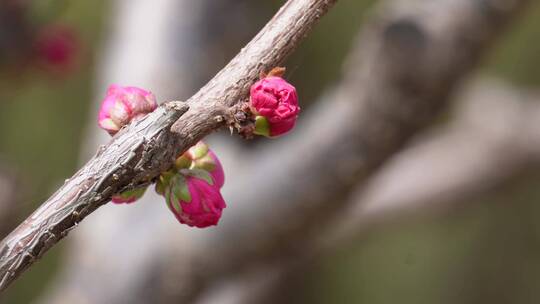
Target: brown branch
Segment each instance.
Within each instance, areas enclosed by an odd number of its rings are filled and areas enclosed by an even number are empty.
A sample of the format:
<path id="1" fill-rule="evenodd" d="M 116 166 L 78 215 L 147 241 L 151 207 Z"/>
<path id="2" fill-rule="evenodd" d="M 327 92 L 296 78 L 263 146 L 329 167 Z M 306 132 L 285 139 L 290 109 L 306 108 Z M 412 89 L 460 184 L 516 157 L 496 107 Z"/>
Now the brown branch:
<path id="1" fill-rule="evenodd" d="M 173 157 L 188 148 L 201 138 L 224 125 L 224 117 L 233 106 L 246 98 L 249 86 L 257 77 L 259 72 L 280 64 L 296 47 L 322 15 L 338 0 L 289 0 L 276 15 L 246 47 L 213 79 L 184 104 L 179 102 L 168 102 L 146 117 L 123 130 L 106 146 L 100 148 L 99 152 L 49 199 L 0 243 L 0 290 L 3 290 L 36 260 L 61 239 L 85 217 L 99 207 L 108 202 L 114 193 L 149 182 L 172 164 Z"/>

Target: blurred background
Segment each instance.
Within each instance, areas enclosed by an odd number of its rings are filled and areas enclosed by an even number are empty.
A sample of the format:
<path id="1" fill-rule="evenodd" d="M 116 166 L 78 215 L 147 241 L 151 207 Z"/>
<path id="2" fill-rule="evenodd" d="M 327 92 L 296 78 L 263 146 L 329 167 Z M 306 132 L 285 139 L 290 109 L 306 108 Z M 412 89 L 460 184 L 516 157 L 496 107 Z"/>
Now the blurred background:
<path id="1" fill-rule="evenodd" d="M 108 84 L 137 85 L 153 91 L 160 100 L 186 100 L 228 62 L 260 29 L 285 1 L 211 0 L 197 1 L 127 1 L 2 0 L 0 4 L 0 193 L 0 233 L 3 237 L 44 201 L 96 151 L 98 144 L 106 142 L 107 136 L 96 124 L 97 108 Z M 361 232 L 310 260 L 298 270 L 281 276 L 271 298 L 282 303 L 426 303 L 537 303 L 540 299 L 540 171 L 529 170 L 470 196 L 456 196 L 443 208 L 426 212 L 424 206 L 446 203 L 447 197 L 433 197 L 431 202 L 403 213 L 397 212 L 362 228 Z M 55 303 L 68 285 L 75 300 L 65 303 L 132 303 L 122 296 L 140 283 L 122 283 L 118 273 L 131 268 L 139 269 L 132 276 L 145 275 L 150 272 L 132 265 L 155 265 L 148 260 L 161 258 L 145 240 L 152 234 L 168 233 L 172 247 L 195 243 L 206 234 L 177 224 L 159 197 L 150 195 L 134 206 L 105 206 L 93 214 L 10 287 L 0 298 L 1 303 Z M 287 79 L 297 87 L 305 119 L 311 115 L 310 107 L 339 81 L 344 60 L 360 28 L 373 12 L 376 1 L 340 0 L 287 62 Z M 532 95 L 540 84 L 540 4 L 534 2 L 488 53 L 470 83 L 489 78 L 487 87 L 500 86 Z M 263 140 L 243 141 L 224 132 L 212 136 L 210 141 L 223 159 L 228 181 L 248 172 L 234 156 L 260 148 Z M 107 298 L 103 289 L 83 276 L 95 267 L 95 263 L 115 264 L 103 279 L 119 285 L 116 295 Z M 432 127 L 437 130 L 452 124 L 456 111 L 450 110 Z M 236 211 L 233 190 L 224 189 L 228 205 L 223 220 Z M 438 131 L 425 130 L 410 145 L 434 138 Z M 448 146 L 443 152 L 450 155 L 463 153 Z M 401 153 L 414 155 L 408 147 L 390 162 L 398 162 Z M 427 180 L 432 173 L 429 169 L 421 172 Z M 496 107 L 497 103 L 484 103 L 485 107 Z M 137 264 L 120 266 L 128 260 Z M 455 149 L 467 149 L 468 145 L 459 145 Z M 107 272 L 95 271 L 97 278 Z M 487 113 L 498 109 L 483 108 Z M 219 236 L 219 225 L 213 233 Z"/>

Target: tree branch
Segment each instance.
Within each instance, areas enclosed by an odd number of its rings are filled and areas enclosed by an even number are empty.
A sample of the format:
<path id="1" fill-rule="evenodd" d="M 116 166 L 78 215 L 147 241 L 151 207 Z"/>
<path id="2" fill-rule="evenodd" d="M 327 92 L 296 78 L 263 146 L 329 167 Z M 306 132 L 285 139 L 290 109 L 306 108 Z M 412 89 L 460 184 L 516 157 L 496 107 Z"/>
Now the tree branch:
<path id="1" fill-rule="evenodd" d="M 247 46 L 215 77 L 184 104 L 179 102 L 169 102 L 161 106 L 154 112 L 124 129 L 105 146 L 100 148 L 97 154 L 50 198 L 17 228 L 0 243 L 0 290 L 3 290 L 36 260 L 61 239 L 86 216 L 102 205 L 108 202 L 113 194 L 149 182 L 172 164 L 175 156 L 187 149 L 201 138 L 224 125 L 224 117 L 232 106 L 246 99 L 249 87 L 257 77 L 259 72 L 280 64 L 296 47 L 318 20 L 338 0 L 289 0 L 275 16 Z"/>

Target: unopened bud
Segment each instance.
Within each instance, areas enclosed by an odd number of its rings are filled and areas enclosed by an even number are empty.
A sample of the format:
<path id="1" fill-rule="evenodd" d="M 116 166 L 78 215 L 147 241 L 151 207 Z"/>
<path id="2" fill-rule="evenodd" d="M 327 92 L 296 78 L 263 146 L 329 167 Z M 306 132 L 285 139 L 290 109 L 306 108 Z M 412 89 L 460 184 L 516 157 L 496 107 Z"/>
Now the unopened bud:
<path id="1" fill-rule="evenodd" d="M 268 76 L 261 79 L 251 86 L 250 93 L 250 106 L 256 117 L 256 121 L 255 134 L 271 137 L 279 136 L 288 132 L 294 127 L 300 108 L 298 105 L 298 98 L 295 87 L 279 76 L 273 75 L 281 75 L 283 71 L 280 68 L 279 73 L 271 71 Z"/>
<path id="2" fill-rule="evenodd" d="M 190 226 L 202 228 L 217 224 L 226 205 L 219 189 L 224 185 L 224 174 L 222 166 L 214 152 L 210 150 L 206 144 L 201 141 L 177 158 L 175 165 L 172 169 L 161 174 L 156 183 L 156 192 L 164 196 L 169 208 L 180 222 Z"/>
<path id="3" fill-rule="evenodd" d="M 141 117 L 153 111 L 157 108 L 157 103 L 155 97 L 151 92 L 135 87 L 124 87 L 112 84 L 108 89 L 105 98 L 103 101 L 99 110 L 98 121 L 99 126 L 104 129 L 112 135 L 119 131 L 121 128 L 129 123 L 134 119 Z"/>

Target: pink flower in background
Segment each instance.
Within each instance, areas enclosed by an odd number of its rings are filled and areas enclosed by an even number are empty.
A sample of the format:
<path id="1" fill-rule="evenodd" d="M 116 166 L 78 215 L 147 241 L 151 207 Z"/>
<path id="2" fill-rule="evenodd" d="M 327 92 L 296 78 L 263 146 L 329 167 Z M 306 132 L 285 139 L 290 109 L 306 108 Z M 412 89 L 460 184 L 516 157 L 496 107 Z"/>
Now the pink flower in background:
<path id="1" fill-rule="evenodd" d="M 135 87 L 124 87 L 113 84 L 107 90 L 106 96 L 101 105 L 98 116 L 98 122 L 99 126 L 108 132 L 113 135 L 132 120 L 143 116 L 153 111 L 157 108 L 157 103 L 155 97 L 151 92 Z"/>
<path id="2" fill-rule="evenodd" d="M 80 42 L 76 33 L 71 27 L 63 25 L 53 24 L 40 29 L 35 40 L 35 51 L 39 60 L 43 63 L 44 67 L 49 70 L 55 70 L 61 72 L 70 71 L 75 65 L 77 56 L 80 52 Z"/>
<path id="3" fill-rule="evenodd" d="M 156 184 L 156 191 L 161 195 L 165 196 L 168 207 L 179 221 L 190 226 L 202 228 L 217 224 L 222 214 L 222 209 L 226 207 L 225 201 L 221 195 L 220 190 L 224 183 L 224 172 L 222 166 L 214 152 L 210 150 L 208 145 L 201 141 L 177 158 L 174 168 L 161 174 Z"/>
<path id="4" fill-rule="evenodd" d="M 250 93 L 250 105 L 253 112 L 257 115 L 256 120 L 256 126 L 255 133 L 261 135 L 272 137 L 278 136 L 286 133 L 294 127 L 300 108 L 298 105 L 298 98 L 295 87 L 290 84 L 282 78 L 278 76 L 267 76 L 258 81 L 251 86 Z"/>

